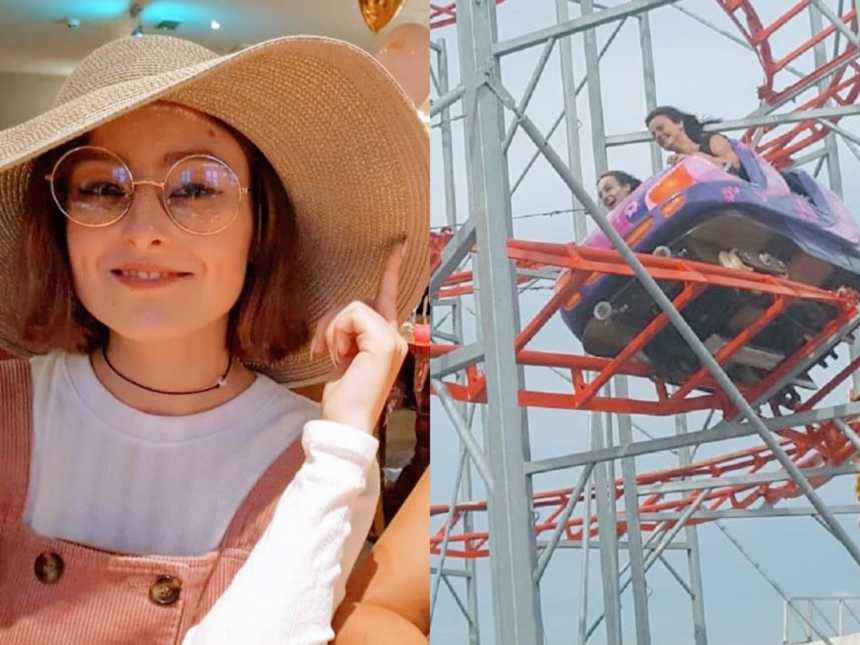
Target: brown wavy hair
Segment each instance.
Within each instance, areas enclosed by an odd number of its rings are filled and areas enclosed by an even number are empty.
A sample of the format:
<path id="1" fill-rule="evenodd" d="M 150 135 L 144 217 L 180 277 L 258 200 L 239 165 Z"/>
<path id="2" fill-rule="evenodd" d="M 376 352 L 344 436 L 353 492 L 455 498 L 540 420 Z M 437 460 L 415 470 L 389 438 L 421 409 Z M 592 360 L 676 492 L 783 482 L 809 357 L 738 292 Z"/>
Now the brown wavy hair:
<path id="1" fill-rule="evenodd" d="M 300 299 L 301 287 L 301 268 L 293 266 L 296 226 L 293 205 L 275 170 L 259 149 L 232 127 L 206 115 L 235 136 L 249 158 L 255 214 L 259 210 L 261 217 L 255 218 L 254 237 L 244 283 L 237 301 L 228 314 L 227 346 L 234 356 L 245 362 L 276 362 L 308 341 L 309 333 Z M 41 179 L 50 173 L 57 159 L 69 149 L 87 143 L 85 135 L 39 157 L 35 162 L 25 196 L 25 212 L 18 261 L 21 272 L 15 295 L 19 333 L 25 344 L 43 353 L 57 349 L 87 353 L 97 350 L 108 340 L 108 328 L 89 313 L 78 298 L 74 290 L 66 236 L 66 219 L 53 202 L 47 184 Z"/>

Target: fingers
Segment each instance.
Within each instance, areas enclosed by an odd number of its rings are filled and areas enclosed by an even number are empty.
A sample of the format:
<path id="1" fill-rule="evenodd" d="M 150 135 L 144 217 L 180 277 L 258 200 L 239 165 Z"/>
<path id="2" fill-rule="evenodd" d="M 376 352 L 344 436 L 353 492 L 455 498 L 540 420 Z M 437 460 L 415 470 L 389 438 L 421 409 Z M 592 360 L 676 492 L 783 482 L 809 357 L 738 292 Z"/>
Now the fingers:
<path id="1" fill-rule="evenodd" d="M 396 324 L 398 315 L 397 302 L 399 291 L 399 281 L 405 246 L 405 240 L 401 240 L 394 245 L 385 262 L 381 276 L 375 300 L 371 306 L 388 322 Z M 314 335 L 310 344 L 310 351 L 313 356 L 326 351 L 325 333 L 331 322 L 345 307 L 331 309 L 317 323 Z"/>
<path id="2" fill-rule="evenodd" d="M 309 348 L 311 356 L 316 356 L 329 350 L 325 339 L 325 333 L 334 317 L 339 313 L 340 309 L 333 309 L 325 314 L 317 323 L 315 329 Z"/>
<path id="3" fill-rule="evenodd" d="M 355 356 L 361 350 L 382 356 L 393 353 L 405 354 L 408 348 L 405 342 L 387 321 L 372 308 L 360 301 L 356 301 L 337 311 L 328 313 L 318 324 L 311 346 L 312 354 L 328 353 L 333 366 L 337 368 L 343 364 L 345 359 Z"/>
<path id="4" fill-rule="evenodd" d="M 405 246 L 405 241 L 400 241 L 394 247 L 386 260 L 380 280 L 374 307 L 383 318 L 390 323 L 397 324 L 397 300 L 399 289 L 399 279 Z"/>

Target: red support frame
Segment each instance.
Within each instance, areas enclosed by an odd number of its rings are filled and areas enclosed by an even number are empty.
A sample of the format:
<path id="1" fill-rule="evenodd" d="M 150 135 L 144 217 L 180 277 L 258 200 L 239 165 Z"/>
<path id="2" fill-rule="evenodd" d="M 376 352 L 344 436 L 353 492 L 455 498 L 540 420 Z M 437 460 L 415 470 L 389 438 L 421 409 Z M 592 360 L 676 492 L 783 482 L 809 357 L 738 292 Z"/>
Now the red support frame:
<path id="1" fill-rule="evenodd" d="M 722 477 L 732 473 L 752 475 L 761 471 L 776 460 L 765 444 L 756 447 L 697 461 L 689 465 L 642 473 L 636 476 L 637 487 L 699 478 L 704 479 Z M 801 430 L 782 430 L 780 443 L 794 463 L 808 472 L 810 468 L 844 465 L 854 453 L 853 447 L 831 421 Z M 484 513 L 488 507 L 485 501 L 459 503 L 452 511 L 450 524 L 437 527 L 430 540 L 431 553 L 439 555 L 446 531 L 450 532 L 446 554 L 451 557 L 481 558 L 489 555 L 491 546 L 488 532 L 478 529 L 468 532 L 457 530 L 466 513 Z M 801 495 L 794 481 L 739 484 L 713 488 L 704 497 L 705 510 L 715 511 L 727 506 L 733 509 L 747 509 L 759 501 L 770 506 Z M 532 508 L 541 516 L 535 523 L 535 533 L 538 537 L 555 529 L 559 518 L 573 493 L 572 488 L 535 492 Z M 681 513 L 696 500 L 704 487 L 689 492 L 676 499 L 667 499 L 666 493 L 656 493 L 644 498 L 638 506 L 639 514 L 671 511 Z M 564 537 L 576 542 L 584 538 L 583 517 L 573 517 L 564 526 Z M 622 499 L 624 494 L 623 479 L 614 481 L 614 495 L 616 500 Z M 432 505 L 431 516 L 440 516 L 450 512 L 447 505 Z M 598 519 L 595 514 L 590 520 L 590 537 L 598 537 Z M 621 537 L 628 529 L 623 517 L 616 522 L 616 533 Z M 654 520 L 642 520 L 642 530 L 653 530 L 661 523 Z M 809 480 L 814 487 L 820 487 L 827 480 L 813 477 Z M 703 523 L 710 520 L 693 518 L 686 523 L 690 526 Z M 857 431 L 860 427 L 860 419 L 851 419 L 847 422 Z"/>
<path id="2" fill-rule="evenodd" d="M 599 389 L 614 376 L 622 375 L 652 378 L 651 370 L 634 358 L 669 322 L 662 312 L 636 335 L 620 354 L 612 359 L 572 353 L 529 350 L 528 344 L 580 287 L 603 275 L 633 276 L 632 270 L 616 251 L 550 243 L 512 240 L 508 244 L 508 255 L 516 264 L 534 267 L 558 267 L 565 271 L 553 296 L 523 327 L 515 340 L 516 361 L 523 366 L 571 369 L 571 392 L 553 392 L 524 389 L 518 393 L 519 404 L 528 407 L 631 413 L 665 416 L 699 410 L 719 409 L 729 417 L 736 413 L 728 400 L 704 368 L 677 385 L 678 389 L 669 395 L 665 382 L 653 378 L 654 399 L 598 396 Z M 681 283 L 684 287 L 674 300 L 676 308 L 682 310 L 709 288 L 725 288 L 770 295 L 774 302 L 754 325 L 741 331 L 715 355 L 723 365 L 793 302 L 808 300 L 832 306 L 836 313 L 832 320 L 758 384 L 739 388 L 749 401 L 754 401 L 797 370 L 800 363 L 850 325 L 857 323 L 857 296 L 853 291 L 841 290 L 835 293 L 786 279 L 676 258 L 636 254 L 655 280 Z M 457 401 L 485 403 L 485 381 L 478 368 L 473 366 L 467 373 L 466 383 L 444 382 L 449 394 Z M 465 272 L 455 275 L 457 294 L 470 293 L 474 286 L 464 278 Z M 431 356 L 438 357 L 459 348 L 450 344 L 436 344 L 431 347 Z M 438 293 L 444 298 L 451 287 L 446 283 Z M 584 375 L 592 371 L 597 375 L 588 382 Z"/>

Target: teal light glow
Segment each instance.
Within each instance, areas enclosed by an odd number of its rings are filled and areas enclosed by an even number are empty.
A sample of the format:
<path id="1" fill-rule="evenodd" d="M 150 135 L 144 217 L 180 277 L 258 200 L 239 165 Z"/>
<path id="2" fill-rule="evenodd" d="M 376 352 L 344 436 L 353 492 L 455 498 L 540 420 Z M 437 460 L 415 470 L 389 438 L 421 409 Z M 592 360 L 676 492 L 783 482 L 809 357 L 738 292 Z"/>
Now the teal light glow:
<path id="1" fill-rule="evenodd" d="M 20 4 L 20 15 L 32 16 L 52 20 L 59 20 L 67 18 L 79 18 L 82 23 L 105 20 L 112 20 L 127 15 L 131 4 L 131 0 L 83 0 L 71 1 L 52 0 L 43 2 L 13 2 L 14 6 Z"/>
<path id="2" fill-rule="evenodd" d="M 210 8 L 190 5 L 180 2 L 156 1 L 145 7 L 142 13 L 142 17 L 147 24 L 156 24 L 164 20 L 171 20 L 198 26 L 203 25 L 208 25 L 212 17 Z"/>

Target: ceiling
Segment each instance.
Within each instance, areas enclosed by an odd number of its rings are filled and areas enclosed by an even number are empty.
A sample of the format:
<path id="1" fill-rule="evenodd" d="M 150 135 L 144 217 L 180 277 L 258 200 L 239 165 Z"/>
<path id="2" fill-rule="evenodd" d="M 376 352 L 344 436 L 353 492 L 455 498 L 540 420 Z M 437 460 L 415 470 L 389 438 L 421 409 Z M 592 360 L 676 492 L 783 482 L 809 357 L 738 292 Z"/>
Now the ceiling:
<path id="1" fill-rule="evenodd" d="M 380 49 L 388 32 L 399 24 L 412 22 L 424 25 L 428 22 L 428 0 L 407 0 L 396 18 L 378 34 L 373 34 L 363 21 L 357 0 L 138 0 L 137 4 L 143 6 L 140 18 L 145 33 L 163 33 L 193 40 L 220 53 L 227 53 L 248 44 L 283 35 L 303 34 L 324 35 L 347 40 L 371 52 Z M 133 3 L 127 0 L 0 0 L 0 72 L 15 72 L 35 74 L 67 75 L 76 63 L 101 44 L 130 34 L 139 22 L 128 13 Z M 155 26 L 162 21 L 176 21 L 180 23 L 175 31 L 160 31 Z M 80 20 L 80 26 L 73 30 L 67 24 L 70 19 Z M 209 23 L 216 19 L 221 25 L 220 30 L 212 30 Z"/>

